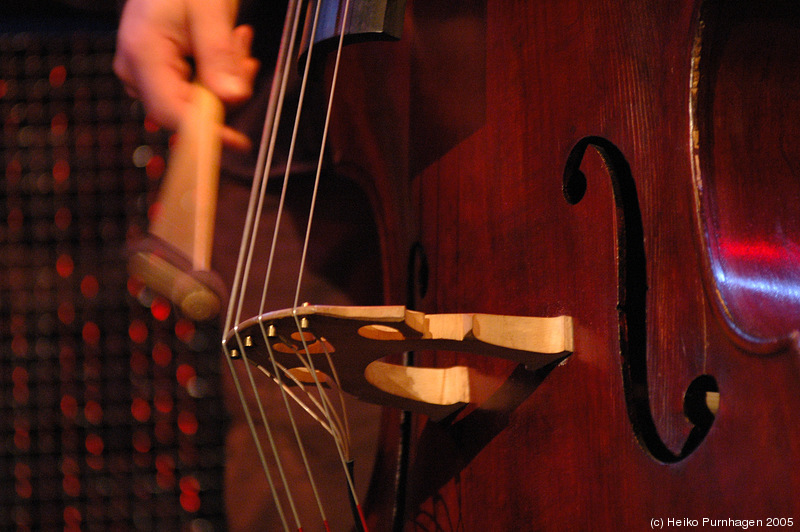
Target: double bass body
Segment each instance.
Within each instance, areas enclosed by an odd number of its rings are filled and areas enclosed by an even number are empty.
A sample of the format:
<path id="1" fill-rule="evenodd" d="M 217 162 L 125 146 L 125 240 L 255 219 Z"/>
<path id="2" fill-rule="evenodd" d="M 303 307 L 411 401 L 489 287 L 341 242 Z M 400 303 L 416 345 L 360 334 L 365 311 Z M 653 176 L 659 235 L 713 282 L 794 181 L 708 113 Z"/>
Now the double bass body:
<path id="1" fill-rule="evenodd" d="M 800 265 L 800 129 L 800 70 L 797 57 L 800 11 L 793 2 L 591 1 L 474 2 L 407 2 L 403 39 L 396 43 L 365 43 L 346 46 L 331 135 L 331 156 L 340 171 L 359 181 L 371 197 L 383 243 L 387 302 L 404 302 L 426 312 L 480 312 L 533 316 L 569 315 L 574 319 L 574 353 L 561 364 L 534 373 L 506 362 L 449 353 L 414 353 L 416 365 L 468 364 L 486 376 L 490 398 L 443 422 L 411 417 L 404 439 L 400 414 L 388 411 L 368 508 L 368 521 L 375 530 L 572 530 L 641 529 L 673 519 L 736 525 L 735 519 L 778 524 L 800 519 L 800 413 Z"/>

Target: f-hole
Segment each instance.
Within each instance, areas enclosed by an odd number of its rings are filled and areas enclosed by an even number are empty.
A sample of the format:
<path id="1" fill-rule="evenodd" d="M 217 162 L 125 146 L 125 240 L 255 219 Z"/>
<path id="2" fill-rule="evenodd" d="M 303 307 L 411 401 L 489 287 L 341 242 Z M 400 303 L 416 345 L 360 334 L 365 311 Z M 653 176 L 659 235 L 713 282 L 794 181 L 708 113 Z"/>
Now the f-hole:
<path id="1" fill-rule="evenodd" d="M 580 168 L 587 147 L 592 146 L 602 158 L 611 179 L 616 213 L 616 244 L 618 255 L 618 293 L 617 304 L 622 374 L 627 411 L 636 436 L 645 449 L 657 460 L 667 463 L 678 462 L 693 452 L 704 439 L 714 421 L 714 413 L 707 405 L 705 398 L 718 392 L 716 382 L 711 376 L 701 375 L 692 382 L 684 396 L 684 409 L 689 420 L 694 426 L 678 454 L 667 447 L 659 435 L 650 409 L 647 376 L 647 337 L 646 304 L 647 281 L 643 226 L 636 187 L 630 168 L 623 154 L 613 143 L 602 137 L 589 136 L 581 139 L 572 149 L 565 164 L 562 191 L 567 202 L 574 205 L 581 201 L 587 188 L 587 180 Z"/>

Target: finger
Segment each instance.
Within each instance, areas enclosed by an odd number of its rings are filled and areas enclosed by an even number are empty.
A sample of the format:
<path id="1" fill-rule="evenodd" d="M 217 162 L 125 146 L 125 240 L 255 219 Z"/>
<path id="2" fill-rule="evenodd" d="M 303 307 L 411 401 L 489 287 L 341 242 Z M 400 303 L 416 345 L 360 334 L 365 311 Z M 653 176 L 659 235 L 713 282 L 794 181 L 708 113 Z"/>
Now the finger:
<path id="1" fill-rule="evenodd" d="M 201 7 L 193 4 L 188 13 L 192 35 L 192 49 L 196 58 L 197 72 L 200 81 L 226 103 L 237 103 L 248 99 L 252 93 L 252 78 L 250 74 L 252 59 L 249 52 L 249 44 L 245 51 L 241 45 L 247 41 L 247 30 L 234 30 L 230 5 L 224 1 L 217 0 L 206 2 Z"/>
<path id="2" fill-rule="evenodd" d="M 132 1 L 126 4 L 118 33 L 117 47 L 113 65 L 115 73 L 122 81 L 128 93 L 141 99 L 150 118 L 167 129 L 175 130 L 186 108 L 191 94 L 189 79 L 192 70 L 185 60 L 188 48 L 188 40 L 181 37 L 182 32 L 175 29 L 181 27 L 174 21 L 181 19 L 180 12 L 160 11 L 164 4 Z"/>
<path id="3" fill-rule="evenodd" d="M 243 57 L 250 56 L 252 44 L 254 37 L 254 31 L 251 26 L 244 24 L 234 28 L 232 34 L 232 41 L 235 52 Z"/>
<path id="4" fill-rule="evenodd" d="M 153 72 L 147 80 L 143 80 L 143 102 L 150 119 L 171 131 L 177 131 L 180 125 L 193 111 L 193 97 L 194 91 L 193 84 L 176 68 L 163 67 L 165 72 Z M 220 133 L 223 144 L 238 151 L 248 151 L 251 147 L 251 141 L 246 135 L 228 126 L 222 126 Z M 148 87 L 147 82 L 158 84 L 171 77 L 173 78 L 170 91 L 159 90 L 160 86 Z"/>
<path id="5" fill-rule="evenodd" d="M 155 59 L 149 67 L 137 71 L 137 81 L 136 85 L 139 89 L 140 97 L 151 119 L 170 130 L 176 130 L 182 119 L 189 110 L 192 94 L 192 85 L 189 80 L 190 68 L 177 56 L 163 50 L 153 49 L 154 56 L 164 52 L 164 57 Z"/>
<path id="6" fill-rule="evenodd" d="M 225 125 L 221 130 L 221 142 L 227 147 L 240 152 L 248 152 L 252 147 L 252 142 L 249 137 L 239 131 Z"/>
<path id="7" fill-rule="evenodd" d="M 239 64 L 240 74 L 246 82 L 248 86 L 253 87 L 255 78 L 260 66 L 260 62 L 251 55 L 251 50 L 254 37 L 254 31 L 252 27 L 248 25 L 240 25 L 234 29 L 233 36 L 234 49 L 237 56 L 240 57 Z"/>

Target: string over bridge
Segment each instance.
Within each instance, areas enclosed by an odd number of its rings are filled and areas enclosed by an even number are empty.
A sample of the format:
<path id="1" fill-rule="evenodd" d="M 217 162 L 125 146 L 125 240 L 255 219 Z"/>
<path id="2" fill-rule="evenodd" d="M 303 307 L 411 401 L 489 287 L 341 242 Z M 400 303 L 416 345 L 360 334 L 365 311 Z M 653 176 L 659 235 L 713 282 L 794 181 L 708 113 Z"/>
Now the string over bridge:
<path id="1" fill-rule="evenodd" d="M 335 374 L 342 389 L 360 400 L 422 413 L 434 419 L 442 419 L 473 401 L 474 370 L 465 366 L 442 368 L 408 367 L 382 361 L 385 356 L 409 351 L 432 350 L 454 351 L 503 358 L 524 364 L 528 369 L 535 370 L 571 354 L 573 347 L 572 319 L 568 316 L 548 317 L 528 317 L 480 314 L 426 314 L 397 306 L 355 307 L 306 305 L 297 308 L 266 313 L 247 320 L 228 333 L 223 341 L 230 356 L 240 357 L 243 349 L 248 361 L 273 374 L 273 361 L 299 381 L 314 381 L 313 369 L 318 380 L 324 382 Z"/>

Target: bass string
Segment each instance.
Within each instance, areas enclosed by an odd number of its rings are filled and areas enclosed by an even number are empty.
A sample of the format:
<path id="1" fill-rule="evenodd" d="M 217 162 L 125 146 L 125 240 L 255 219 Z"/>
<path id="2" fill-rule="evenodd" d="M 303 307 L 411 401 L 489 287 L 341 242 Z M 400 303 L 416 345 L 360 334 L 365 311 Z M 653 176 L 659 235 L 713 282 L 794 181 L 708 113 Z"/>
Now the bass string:
<path id="1" fill-rule="evenodd" d="M 321 397 L 326 417 L 332 426 L 335 411 L 328 398 L 315 370 L 308 348 L 306 336 L 297 313 L 300 302 L 300 295 L 305 267 L 318 192 L 325 156 L 325 151 L 339 74 L 339 69 L 346 30 L 350 12 L 350 0 L 344 0 L 341 30 L 338 41 L 320 145 L 313 190 L 307 225 L 304 240 L 294 300 L 292 309 L 298 335 L 302 342 L 304 357 L 314 381 L 314 385 Z M 350 459 L 347 448 L 340 443 L 349 441 L 349 424 L 347 420 L 347 411 L 336 371 L 325 341 L 321 338 L 319 342 L 323 349 L 339 394 L 340 406 L 344 420 L 342 425 L 345 431 L 341 438 L 334 438 L 351 495 L 357 507 L 359 506 L 352 476 L 347 465 Z M 313 44 L 317 26 L 319 8 L 322 2 L 317 2 L 317 10 L 307 56 L 303 84 L 305 85 L 308 74 Z M 289 174 L 287 169 L 285 180 Z"/>
<path id="2" fill-rule="evenodd" d="M 291 0 L 288 6 L 259 152 L 245 223 L 237 267 L 226 318 L 225 332 L 234 328 L 236 340 L 270 448 L 275 460 L 287 502 L 297 527 L 301 528 L 296 506 L 267 417 L 246 353 L 245 344 L 238 331 L 238 324 L 242 322 L 243 307 L 255 249 L 258 241 L 257 228 L 261 217 L 276 144 L 281 113 L 284 103 L 301 13 L 301 4 L 296 0 Z M 272 372 L 262 367 L 258 368 L 278 385 L 323 524 L 327 522 L 324 508 L 292 409 L 294 401 L 331 434 L 341 461 L 350 492 L 356 506 L 360 510 L 350 469 L 347 465 L 349 458 L 349 427 L 344 400 L 335 370 L 332 376 L 338 392 L 342 419 L 337 413 L 315 370 L 301 322 L 297 315 L 305 265 L 310 239 L 310 235 L 324 160 L 324 153 L 333 102 L 344 34 L 342 30 L 339 40 L 315 177 L 308 219 L 292 308 L 302 348 L 296 351 L 299 360 L 313 378 L 319 400 L 298 380 L 275 360 L 267 327 L 259 320 L 260 328 L 272 365 Z M 303 108 L 318 20 L 320 5 L 319 1 L 316 6 L 301 84 L 293 130 L 289 148 L 283 182 L 262 290 L 259 317 L 264 314 L 280 228 L 291 171 L 301 113 Z M 232 362 L 227 342 L 223 342 L 229 366 L 247 421 L 284 528 L 288 530 L 287 518 L 283 509 L 275 482 L 266 461 L 262 443 L 246 403 L 245 395 Z M 292 384 L 301 391 L 306 400 L 300 399 L 284 381 L 284 376 L 288 376 Z M 342 29 L 349 17 L 349 0 L 344 5 Z M 329 367 L 333 368 L 330 354 L 325 347 Z M 356 517 L 364 529 L 363 515 Z"/>
<path id="3" fill-rule="evenodd" d="M 266 184 L 268 169 L 272 164 L 277 127 L 285 94 L 288 77 L 284 73 L 288 67 L 288 59 L 293 52 L 299 9 L 298 0 L 289 0 L 279 51 L 275 67 L 259 150 L 242 236 L 223 332 L 231 330 L 234 324 L 240 323 L 242 311 L 257 233 L 257 228 L 263 205 L 263 188 Z M 235 367 L 230 346 L 223 340 L 223 350 L 261 466 L 272 494 L 276 509 L 284 530 L 290 530 L 284 508 L 279 498 L 276 482 L 267 463 L 266 455 Z M 299 525 L 299 518 L 289 485 L 259 393 L 254 393 L 255 402 L 278 472 L 280 479 L 295 524 Z M 242 358 L 247 378 L 252 389 L 256 388 L 244 344 L 236 326 L 236 346 Z"/>
<path id="4" fill-rule="evenodd" d="M 296 30 L 292 28 L 296 23 L 291 14 L 297 11 L 297 0 L 291 0 L 288 7 L 282 34 L 280 47 L 275 67 L 259 152 L 248 205 L 231 293 L 223 332 L 230 330 L 234 323 L 240 323 L 242 310 L 252 258 L 252 240 L 258 237 L 254 233 L 262 208 L 261 189 L 265 184 L 265 177 L 259 174 L 259 169 L 270 167 L 274 149 L 275 123 L 280 117 L 280 108 L 285 95 L 286 85 L 283 73 L 291 50 L 287 47 L 293 42 L 291 36 Z M 280 502 L 277 485 L 268 465 L 264 448 L 257 430 L 241 383 L 233 363 L 233 357 L 227 342 L 223 341 L 223 351 L 261 466 L 267 480 L 278 515 L 284 530 L 290 530 L 284 508 Z M 254 392 L 255 402 L 273 456 L 278 457 L 277 447 L 259 395 Z M 287 478 L 280 460 L 276 460 L 278 474 L 295 523 L 299 523 L 299 519 Z M 236 341 L 251 388 L 255 390 L 255 381 L 252 374 L 243 341 L 237 330 Z"/>
<path id="5" fill-rule="evenodd" d="M 350 0 L 345 0 L 343 8 L 341 30 L 337 45 L 331 84 L 328 97 L 316 171 L 311 203 L 305 235 L 293 307 L 293 315 L 299 336 L 302 342 L 304 358 L 308 365 L 325 412 L 325 417 L 332 428 L 336 425 L 336 412 L 315 371 L 303 329 L 296 310 L 300 303 L 300 295 L 308 250 L 312 225 L 324 160 L 331 117 L 339 74 L 339 69 L 345 35 L 350 13 Z M 349 424 L 347 418 L 347 410 L 336 370 L 324 339 L 319 339 L 318 343 L 322 346 L 337 389 L 343 418 L 338 425 L 344 427 L 344 435 L 340 429 L 334 440 L 351 497 L 355 506 L 359 511 L 359 516 L 355 516 L 362 528 L 366 528 L 348 462 L 350 458 L 348 450 L 349 446 Z M 317 2 L 313 31 L 310 39 L 303 84 L 307 81 L 321 2 Z"/>
<path id="6" fill-rule="evenodd" d="M 225 320 L 233 323 L 241 323 L 242 309 L 246 296 L 255 247 L 258 241 L 258 228 L 264 202 L 267 180 L 269 176 L 276 143 L 278 125 L 288 80 L 289 58 L 293 56 L 299 20 L 300 3 L 288 4 L 281 47 L 273 78 L 268 111 L 265 121 L 246 219 L 233 293 L 238 297 L 238 303 L 234 305 L 233 298 L 229 310 L 235 309 L 235 317 Z M 278 449 L 272 434 L 263 403 L 259 394 L 241 337 L 238 333 L 236 337 L 246 374 L 270 448 L 272 452 L 285 495 L 296 526 L 300 529 L 300 520 L 290 485 L 286 477 Z M 227 357 L 234 381 L 247 418 L 253 441 L 256 447 L 277 508 L 285 529 L 289 530 L 280 498 L 265 458 L 261 439 L 249 414 L 245 396 L 237 382 L 238 378 L 229 357 Z M 271 250 L 264 282 L 262 299 L 266 296 L 275 250 L 275 238 Z M 276 235 L 279 230 L 287 183 L 285 178 L 275 230 Z M 287 168 L 291 166 L 291 161 L 287 161 Z M 259 314 L 263 312 L 263 301 Z M 288 408 L 286 398 L 283 405 Z M 308 461 L 303 455 L 304 465 Z M 275 373 L 280 379 L 280 373 Z"/>

